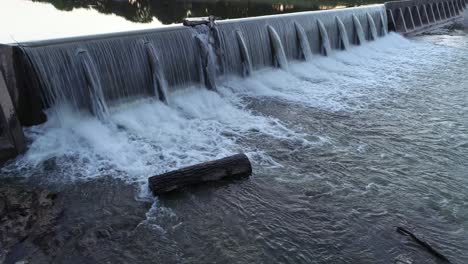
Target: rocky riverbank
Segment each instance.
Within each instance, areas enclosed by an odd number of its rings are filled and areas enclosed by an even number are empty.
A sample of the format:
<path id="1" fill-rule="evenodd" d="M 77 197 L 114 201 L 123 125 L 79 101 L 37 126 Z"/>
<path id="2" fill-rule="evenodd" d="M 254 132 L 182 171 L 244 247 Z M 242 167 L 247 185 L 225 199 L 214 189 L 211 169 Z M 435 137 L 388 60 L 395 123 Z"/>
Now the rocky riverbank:
<path id="1" fill-rule="evenodd" d="M 102 257 L 122 252 L 132 241 L 139 231 L 136 227 L 146 219 L 146 213 L 152 204 L 136 200 L 138 189 L 122 181 L 106 177 L 87 182 L 75 182 L 58 187 L 48 186 L 49 190 L 34 187 L 34 182 L 15 179 L 0 179 L 0 263 L 101 263 Z"/>
<path id="2" fill-rule="evenodd" d="M 30 189 L 25 186 L 12 183 L 3 183 L 0 187 L 0 263 L 5 262 L 8 256 L 15 248 L 18 244 L 38 243 L 39 247 L 47 238 L 53 234 L 56 223 L 63 211 L 63 206 L 57 200 L 57 194 L 51 192 L 46 190 L 34 188 Z"/>

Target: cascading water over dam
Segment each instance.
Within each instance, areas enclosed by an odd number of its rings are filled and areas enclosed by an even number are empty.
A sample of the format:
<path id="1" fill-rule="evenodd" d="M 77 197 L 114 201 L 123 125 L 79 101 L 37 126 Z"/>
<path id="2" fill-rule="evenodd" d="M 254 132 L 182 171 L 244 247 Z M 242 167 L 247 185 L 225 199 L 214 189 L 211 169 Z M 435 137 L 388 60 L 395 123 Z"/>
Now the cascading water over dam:
<path id="1" fill-rule="evenodd" d="M 354 14 L 353 17 L 353 21 L 355 33 L 354 38 L 354 43 L 360 45 L 364 44 L 366 41 L 365 34 L 360 21 Z"/>
<path id="2" fill-rule="evenodd" d="M 348 50 L 350 46 L 350 44 L 347 33 L 346 28 L 343 23 L 339 17 L 336 17 L 336 19 L 340 36 L 339 43 L 339 47 L 343 50 Z"/>
<path id="3" fill-rule="evenodd" d="M 306 62 L 312 60 L 312 55 L 313 57 L 311 50 L 307 36 L 307 35 L 303 27 L 300 25 L 296 23 L 295 24 L 295 25 L 299 42 L 300 46 L 300 51 L 302 54 L 302 56 Z"/>
<path id="4" fill-rule="evenodd" d="M 299 60 L 312 61 L 316 55 L 328 55 L 336 50 L 346 50 L 376 39 L 388 33 L 387 24 L 392 30 L 406 34 L 420 31 L 434 24 L 444 24 L 455 19 L 466 9 L 466 1 L 425 0 L 421 1 L 405 1 L 337 10 L 298 13 L 249 18 L 198 24 L 192 27 L 172 26 L 158 29 L 64 39 L 40 41 L 0 47 L 0 53 L 11 57 L 11 65 L 2 70 L 6 82 L 22 124 L 28 126 L 43 122 L 42 110 L 58 105 L 65 104 L 78 111 L 85 110 L 104 122 L 115 105 L 138 98 L 152 98 L 168 104 L 173 90 L 200 84 L 208 89 L 216 91 L 217 83 L 225 81 L 224 75 L 236 75 L 247 77 L 264 67 L 277 67 L 287 71 L 292 61 Z M 3 52 L 9 48 L 14 55 Z"/>
<path id="5" fill-rule="evenodd" d="M 241 31 L 236 31 L 237 40 L 238 42 L 241 55 L 241 57 L 243 64 L 243 76 L 246 77 L 251 75 L 252 73 L 252 64 L 249 52 L 246 45 L 243 35 Z"/>
<path id="6" fill-rule="evenodd" d="M 28 89 L 41 97 L 45 108 L 59 104 L 68 104 L 76 109 L 87 110 L 104 121 L 108 112 L 114 105 L 132 98 L 151 97 L 166 103 L 170 102 L 170 93 L 177 89 L 199 83 L 212 90 L 216 90 L 217 79 L 223 75 L 238 75 L 247 77 L 255 70 L 272 66 L 287 70 L 289 60 L 313 60 L 313 54 L 329 55 L 334 50 L 350 49 L 350 39 L 354 40 L 352 44 L 358 45 L 382 35 L 386 32 L 386 17 L 384 5 L 369 6 L 329 11 L 309 12 L 223 21 L 191 27 L 175 26 L 160 29 L 100 36 L 29 43 L 22 44 L 23 63 L 30 79 Z"/>
<path id="7" fill-rule="evenodd" d="M 155 97 L 164 103 L 168 103 L 167 92 L 167 84 L 163 74 L 161 63 L 156 50 L 153 44 L 145 40 L 144 44 L 146 47 L 146 49 L 150 63 L 151 68 L 154 93 Z"/>
<path id="8" fill-rule="evenodd" d="M 464 0 L 455 0 L 451 1 L 441 0 L 428 0 L 426 1 L 397 1 L 385 3 L 387 18 L 388 16 L 388 27 L 390 30 L 398 32 L 404 35 L 411 35 L 418 34 L 435 27 L 440 27 L 463 19 L 462 15 L 467 6 L 467 2 Z"/>
<path id="9" fill-rule="evenodd" d="M 89 99 L 91 106 L 91 112 L 99 119 L 103 121 L 107 120 L 109 111 L 103 94 L 102 89 L 100 78 L 97 74 L 96 67 L 94 63 L 90 57 L 87 51 L 83 50 L 78 50 L 77 55 L 81 61 L 84 74 L 85 74 L 87 85 L 89 89 Z"/>
<path id="10" fill-rule="evenodd" d="M 5 80 L 11 93 L 16 95 L 14 101 L 21 123 L 30 125 L 42 122 L 41 111 L 54 105 L 66 103 L 77 109 L 86 109 L 101 119 L 105 119 L 107 108 L 135 97 L 152 97 L 167 103 L 169 95 L 173 90 L 199 83 L 215 91 L 217 79 L 223 75 L 239 75 L 247 77 L 255 70 L 275 66 L 287 70 L 289 60 L 312 60 L 312 54 L 328 55 L 333 50 L 347 50 L 353 45 L 360 45 L 387 33 L 387 23 L 391 29 L 404 34 L 416 33 L 435 25 L 442 25 L 459 18 L 466 5 L 463 0 L 451 1 L 435 0 L 422 3 L 413 1 L 390 2 L 385 4 L 335 10 L 300 13 L 230 20 L 191 27 L 174 26 L 151 30 L 26 43 L 10 47 L 14 50 L 15 66 L 19 71 L 6 69 L 5 72 L 16 71 L 18 81 Z"/>
<path id="11" fill-rule="evenodd" d="M 209 23 L 200 23 L 192 27 L 176 26 L 147 30 L 25 43 L 14 45 L 0 46 L 3 62 L 0 66 L 10 95 L 21 125 L 33 125 L 46 121 L 42 110 L 59 105 L 69 105 L 77 111 L 87 111 L 105 122 L 112 108 L 120 102 L 149 97 L 169 104 L 172 91 L 198 83 L 213 91 L 217 91 L 217 82 L 222 81 L 221 76 L 232 75 L 247 77 L 257 70 L 267 67 L 278 67 L 287 71 L 291 60 L 312 61 L 314 55 L 328 55 L 335 50 L 348 50 L 354 45 L 360 45 L 384 35 L 390 30 L 406 35 L 415 34 L 462 19 L 466 4 L 466 0 L 428 0 L 424 1 L 397 1 L 384 4 L 334 10 L 307 12 L 220 21 L 215 22 L 211 17 Z"/>
<path id="12" fill-rule="evenodd" d="M 370 31 L 369 30 L 370 36 L 369 38 L 373 40 L 376 40 L 378 37 L 377 29 L 374 21 L 372 17 L 368 14 L 367 13 L 368 20 Z"/>

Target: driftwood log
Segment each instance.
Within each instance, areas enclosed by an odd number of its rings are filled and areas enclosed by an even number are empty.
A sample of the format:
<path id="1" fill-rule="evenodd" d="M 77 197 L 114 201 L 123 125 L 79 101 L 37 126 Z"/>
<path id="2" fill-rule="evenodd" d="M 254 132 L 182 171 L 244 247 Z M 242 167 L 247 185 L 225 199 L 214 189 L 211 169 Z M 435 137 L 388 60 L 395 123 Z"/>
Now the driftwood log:
<path id="1" fill-rule="evenodd" d="M 214 181 L 226 178 L 236 178 L 249 177 L 252 172 L 251 164 L 248 158 L 245 154 L 238 154 L 232 156 L 191 166 L 148 178 L 149 187 L 154 195 L 158 195 L 170 192 L 179 188 L 208 181 Z"/>

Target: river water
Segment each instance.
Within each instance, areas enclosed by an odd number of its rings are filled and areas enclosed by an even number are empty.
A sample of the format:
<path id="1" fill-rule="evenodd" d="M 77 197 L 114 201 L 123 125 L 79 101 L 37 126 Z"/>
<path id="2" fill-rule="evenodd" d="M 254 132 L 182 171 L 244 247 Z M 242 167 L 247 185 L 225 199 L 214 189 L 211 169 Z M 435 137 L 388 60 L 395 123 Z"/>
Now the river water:
<path id="1" fill-rule="evenodd" d="M 149 100 L 127 102 L 113 109 L 109 123 L 103 123 L 84 113 L 50 111 L 46 124 L 24 129 L 29 142 L 27 153 L 1 167 L 1 179 L 29 186 L 47 188 L 58 193 L 58 201 L 65 209 L 51 232 L 26 239 L 13 248 L 4 259 L 6 263 L 24 260 L 34 263 L 413 263 L 438 263 L 437 259 L 407 237 L 395 232 L 398 225 L 412 230 L 454 263 L 468 263 L 468 74 L 468 30 L 459 27 L 409 39 L 393 34 L 346 52 L 335 52 L 329 57 L 316 57 L 309 63 L 292 62 L 288 72 L 272 68 L 258 71 L 249 79 L 225 77 L 216 93 L 195 86 L 170 94 L 170 106 Z M 253 175 L 247 180 L 216 183 L 186 189 L 163 197 L 153 198 L 146 189 L 147 176 L 239 152 L 245 152 L 253 162 Z"/>

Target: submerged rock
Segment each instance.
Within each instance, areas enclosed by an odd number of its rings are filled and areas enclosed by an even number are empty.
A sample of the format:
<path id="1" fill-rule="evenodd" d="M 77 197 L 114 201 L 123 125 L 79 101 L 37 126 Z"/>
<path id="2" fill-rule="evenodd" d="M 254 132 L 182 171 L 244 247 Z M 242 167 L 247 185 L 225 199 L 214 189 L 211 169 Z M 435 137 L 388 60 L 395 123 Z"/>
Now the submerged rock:
<path id="1" fill-rule="evenodd" d="M 136 186 L 121 180 L 103 176 L 99 178 L 86 181 L 79 181 L 55 186 L 47 185 L 48 189 L 58 193 L 30 187 L 38 184 L 34 179 L 24 180 L 29 184 L 18 184 L 18 180 L 9 182 L 0 180 L 0 264 L 17 263 L 21 262 L 38 264 L 47 263 L 104 263 L 106 259 L 111 259 L 110 263 L 134 263 L 134 254 L 121 252 L 140 252 L 140 246 L 135 246 L 135 241 L 139 241 L 142 232 L 139 226 L 146 218 L 146 214 L 152 203 L 136 199 L 139 190 Z"/>
<path id="2" fill-rule="evenodd" d="M 6 184 L 2 183 L 0 187 L 0 263 L 6 260 L 8 252 L 19 243 L 31 237 L 43 237 L 47 234 L 52 232 L 56 221 L 59 217 L 62 211 L 62 207 L 55 202 L 57 195 L 46 190 L 36 189 L 29 189 L 22 186 L 11 184 Z"/>

